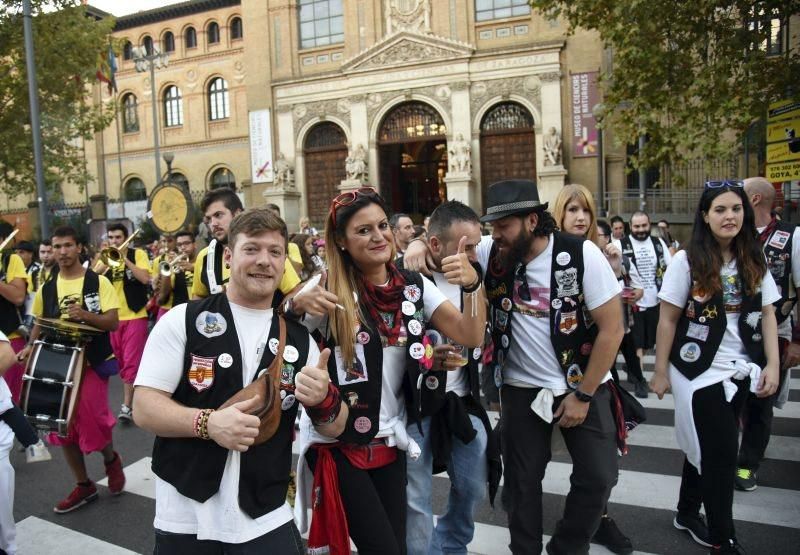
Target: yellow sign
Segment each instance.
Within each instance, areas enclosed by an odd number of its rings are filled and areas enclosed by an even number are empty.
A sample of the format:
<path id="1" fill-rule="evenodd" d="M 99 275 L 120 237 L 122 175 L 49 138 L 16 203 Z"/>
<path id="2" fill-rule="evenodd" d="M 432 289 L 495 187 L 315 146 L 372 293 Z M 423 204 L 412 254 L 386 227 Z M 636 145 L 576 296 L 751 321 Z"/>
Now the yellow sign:
<path id="1" fill-rule="evenodd" d="M 800 100 L 783 100 L 769 104 L 768 112 L 768 121 L 770 122 L 797 117 L 800 117 Z"/>
<path id="2" fill-rule="evenodd" d="M 768 144 L 766 150 L 766 160 L 768 164 L 787 161 L 800 160 L 800 152 L 795 153 L 790 151 L 789 144 L 788 142 L 781 142 L 783 143 Z"/>
<path id="3" fill-rule="evenodd" d="M 786 141 L 790 139 L 800 138 L 800 116 L 791 119 L 769 123 L 767 126 L 767 142 L 770 143 Z"/>
<path id="4" fill-rule="evenodd" d="M 775 164 L 768 164 L 766 167 L 766 177 L 768 181 L 773 182 L 791 181 L 800 179 L 800 161 Z"/>

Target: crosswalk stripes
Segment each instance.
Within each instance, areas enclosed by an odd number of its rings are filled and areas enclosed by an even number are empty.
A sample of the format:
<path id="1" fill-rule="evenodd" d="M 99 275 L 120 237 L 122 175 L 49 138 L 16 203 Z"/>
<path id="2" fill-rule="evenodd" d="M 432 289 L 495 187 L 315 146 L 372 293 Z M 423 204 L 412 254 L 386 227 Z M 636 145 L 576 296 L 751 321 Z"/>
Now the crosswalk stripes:
<path id="1" fill-rule="evenodd" d="M 629 438 L 632 453 L 621 459 L 619 481 L 610 498 L 609 513 L 619 521 L 621 529 L 632 538 L 638 553 L 668 554 L 677 553 L 698 553 L 696 546 L 684 535 L 673 530 L 671 523 L 679 489 L 682 453 L 678 450 L 670 423 L 673 404 L 666 400 L 657 405 L 652 394 L 645 404 L 653 409 L 653 418 L 632 432 Z M 765 477 L 754 492 L 736 492 L 733 510 L 742 543 L 757 548 L 756 552 L 767 552 L 796 544 L 800 536 L 800 482 L 795 477 L 800 474 L 800 402 L 793 400 L 786 409 L 776 411 L 780 432 L 772 437 L 762 471 Z M 18 535 L 22 553 L 53 553 L 84 555 L 88 552 L 118 554 L 133 553 L 124 548 L 32 515 L 18 522 Z M 504 555 L 508 553 L 509 534 L 498 494 L 497 508 L 491 509 L 486 501 L 477 511 L 475 537 L 468 550 L 472 555 Z M 556 440 L 552 462 L 548 466 L 543 486 L 544 496 L 545 532 L 552 532 L 554 522 L 561 514 L 572 468 L 568 455 Z M 118 498 L 121 502 L 136 497 L 154 508 L 155 484 L 148 457 L 142 457 L 125 466 L 127 495 Z M 443 501 L 450 486 L 446 474 L 436 476 L 433 483 L 434 509 L 438 512 L 445 510 Z M 791 378 L 792 399 L 800 399 L 800 371 L 794 369 Z M 145 523 L 134 533 L 152 535 L 152 521 Z M 40 542 L 45 538 L 57 537 L 58 550 Z M 601 546 L 592 545 L 591 555 L 610 553 Z M 499 416 L 492 412 L 490 419 L 494 424 Z M 653 360 L 644 359 L 651 369 Z"/>

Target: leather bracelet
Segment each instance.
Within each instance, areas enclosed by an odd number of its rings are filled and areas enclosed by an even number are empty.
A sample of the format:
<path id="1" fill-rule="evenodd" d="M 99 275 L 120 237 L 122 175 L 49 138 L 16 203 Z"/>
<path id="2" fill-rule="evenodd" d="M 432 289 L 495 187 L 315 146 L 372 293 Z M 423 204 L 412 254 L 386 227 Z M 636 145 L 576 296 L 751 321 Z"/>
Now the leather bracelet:
<path id="1" fill-rule="evenodd" d="M 593 398 L 593 395 L 591 395 L 582 391 L 581 390 L 576 388 L 573 393 L 574 393 L 576 398 L 580 401 L 586 403 L 591 402 Z"/>
<path id="2" fill-rule="evenodd" d="M 331 383 L 329 383 L 327 395 L 321 403 L 313 407 L 307 407 L 306 410 L 312 422 L 316 426 L 329 424 L 335 421 L 341 410 L 341 400 L 339 390 Z"/>
<path id="3" fill-rule="evenodd" d="M 473 293 L 477 291 L 481 288 L 482 284 L 482 280 L 478 276 L 477 282 L 469 286 L 461 286 L 461 292 L 465 294 Z"/>

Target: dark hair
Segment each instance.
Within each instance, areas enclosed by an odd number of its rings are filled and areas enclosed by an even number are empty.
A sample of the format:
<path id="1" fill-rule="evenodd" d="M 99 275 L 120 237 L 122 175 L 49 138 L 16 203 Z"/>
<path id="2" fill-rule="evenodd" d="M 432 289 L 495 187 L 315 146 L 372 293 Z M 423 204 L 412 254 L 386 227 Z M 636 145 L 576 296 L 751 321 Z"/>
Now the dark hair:
<path id="1" fill-rule="evenodd" d="M 532 211 L 538 215 L 538 219 L 537 224 L 532 233 L 533 237 L 549 237 L 552 233 L 558 229 L 555 220 L 548 210 L 542 207 L 538 207 Z M 530 212 L 521 216 L 523 218 L 527 217 L 531 212 Z"/>
<path id="2" fill-rule="evenodd" d="M 624 220 L 621 216 L 617 215 L 615 215 L 610 219 L 610 223 L 613 227 L 613 224 L 619 222 L 623 223 L 623 227 L 625 225 L 625 221 Z"/>
<path id="3" fill-rule="evenodd" d="M 285 222 L 279 217 L 267 209 L 250 209 L 235 216 L 231 222 L 228 233 L 228 243 L 232 250 L 239 234 L 243 234 L 251 236 L 256 236 L 268 231 L 279 231 L 284 239 L 284 247 L 286 250 L 288 243 L 288 232 Z"/>
<path id="4" fill-rule="evenodd" d="M 396 213 L 391 216 L 389 221 L 390 227 L 394 230 L 397 226 L 401 218 L 407 218 L 411 219 L 409 215 L 404 213 Z M 337 218 L 338 221 L 338 215 Z M 384 209 L 385 211 L 385 206 Z"/>
<path id="5" fill-rule="evenodd" d="M 221 201 L 230 212 L 235 215 L 236 213 L 245 210 L 240 199 L 233 189 L 226 187 L 220 187 L 207 192 L 204 196 L 201 202 L 200 208 L 203 214 L 205 213 L 209 206 L 215 202 Z"/>
<path id="6" fill-rule="evenodd" d="M 185 236 L 190 237 L 194 242 L 195 238 L 195 234 L 192 232 L 188 230 L 181 230 L 177 232 L 176 232 L 174 236 L 176 240 L 180 237 Z"/>
<path id="7" fill-rule="evenodd" d="M 662 219 L 657 222 L 657 224 L 665 223 L 663 224 L 665 224 L 669 227 L 670 224 L 669 223 L 666 219 Z"/>
<path id="8" fill-rule="evenodd" d="M 40 246 L 44 245 L 45 246 L 52 246 L 52 242 L 51 239 L 47 238 L 45 238 L 40 242 Z"/>
<path id="9" fill-rule="evenodd" d="M 601 228 L 603 230 L 603 234 L 610 238 L 612 233 L 611 226 L 606 221 L 602 220 L 598 220 L 596 223 L 597 227 Z"/>
<path id="10" fill-rule="evenodd" d="M 632 222 L 633 218 L 639 216 L 643 216 L 647 218 L 649 224 L 650 222 L 650 218 L 648 213 L 644 211 L 641 210 L 637 210 L 632 213 L 630 220 Z"/>
<path id="11" fill-rule="evenodd" d="M 458 222 L 464 222 L 480 224 L 479 217 L 472 208 L 456 200 L 452 200 L 441 203 L 432 213 L 428 224 L 428 236 L 436 236 L 443 240 L 452 225 Z"/>
<path id="12" fill-rule="evenodd" d="M 0 238 L 5 238 L 9 236 L 13 231 L 13 227 L 10 223 L 0 219 Z"/>
<path id="13" fill-rule="evenodd" d="M 306 274 L 305 280 L 312 276 L 316 268 L 316 267 L 309 254 L 306 252 L 305 245 L 307 240 L 312 238 L 312 235 L 299 233 L 292 237 L 291 242 L 298 245 L 301 258 L 302 268 L 302 273 Z"/>
<path id="14" fill-rule="evenodd" d="M 743 289 L 749 295 L 753 295 L 760 284 L 767 269 L 763 251 L 757 236 L 754 213 L 743 188 L 724 186 L 717 188 L 705 188 L 701 196 L 696 211 L 691 240 L 686 248 L 692 279 L 699 288 L 698 294 L 715 294 L 722 290 L 720 272 L 722 265 L 722 255 L 719 245 L 704 218 L 716 198 L 722 194 L 729 192 L 736 194 L 742 201 L 744 216 L 743 224 L 738 234 L 732 240 L 731 245 Z"/>
<path id="15" fill-rule="evenodd" d="M 51 238 L 60 237 L 64 238 L 69 237 L 73 239 L 78 246 L 84 243 L 79 236 L 77 231 L 73 227 L 69 226 L 60 226 L 53 230 L 51 234 Z"/>
<path id="16" fill-rule="evenodd" d="M 124 238 L 127 238 L 129 234 L 127 227 L 121 223 L 115 223 L 107 226 L 106 232 L 115 231 L 122 231 Z"/>
<path id="17" fill-rule="evenodd" d="M 267 209 L 273 211 L 279 216 L 281 215 L 281 211 L 279 206 L 273 203 L 269 203 L 265 205 L 266 210 Z"/>

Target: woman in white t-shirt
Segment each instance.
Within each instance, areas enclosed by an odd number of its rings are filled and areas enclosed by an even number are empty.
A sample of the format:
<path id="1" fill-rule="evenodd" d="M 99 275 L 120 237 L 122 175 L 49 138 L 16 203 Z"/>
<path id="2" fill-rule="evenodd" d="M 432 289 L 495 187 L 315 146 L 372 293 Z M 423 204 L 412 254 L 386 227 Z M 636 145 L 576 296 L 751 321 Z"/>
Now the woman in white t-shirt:
<path id="1" fill-rule="evenodd" d="M 748 388 L 762 398 L 774 394 L 778 384 L 778 356 L 777 326 L 772 305 L 780 296 L 769 272 L 756 235 L 753 211 L 739 181 L 707 182 L 697 209 L 691 240 L 684 251 L 679 251 L 667 269 L 659 296 L 662 302 L 658 326 L 655 373 L 650 385 L 660 399 L 670 387 L 674 394 L 676 438 L 686 457 L 674 527 L 688 532 L 696 542 L 710 548 L 710 553 L 743 553 L 735 535 L 732 512 L 734 483 L 738 446 L 738 414 Z M 708 528 L 699 514 L 700 504 L 705 505 Z"/>
<path id="2" fill-rule="evenodd" d="M 438 389 L 439 377 L 419 371 L 421 366 L 432 362 L 433 345 L 427 343 L 423 330 L 429 323 L 457 343 L 473 348 L 482 344 L 486 319 L 486 309 L 480 278 L 470 264 L 462 246 L 458 254 L 442 260 L 443 271 L 449 282 L 462 286 L 463 314 L 429 280 L 418 273 L 397 269 L 392 235 L 384 201 L 371 186 L 341 194 L 334 199 L 326 222 L 325 236 L 329 242 L 327 288 L 339 304 L 316 326 L 332 351 L 328 367 L 332 385 L 337 387 L 348 415 L 344 428 L 335 439 L 321 435 L 311 426 L 314 415 L 302 415 L 300 439 L 302 453 L 298 463 L 298 491 L 295 512 L 301 530 L 306 527 L 306 507 L 314 507 L 308 549 L 328 547 L 331 552 L 349 552 L 348 534 L 360 553 L 395 554 L 406 553 L 406 456 L 398 448 L 414 457 L 419 448 L 406 434 L 406 419 L 418 420 L 419 395 Z M 309 488 L 309 471 L 314 471 L 313 488 Z"/>

